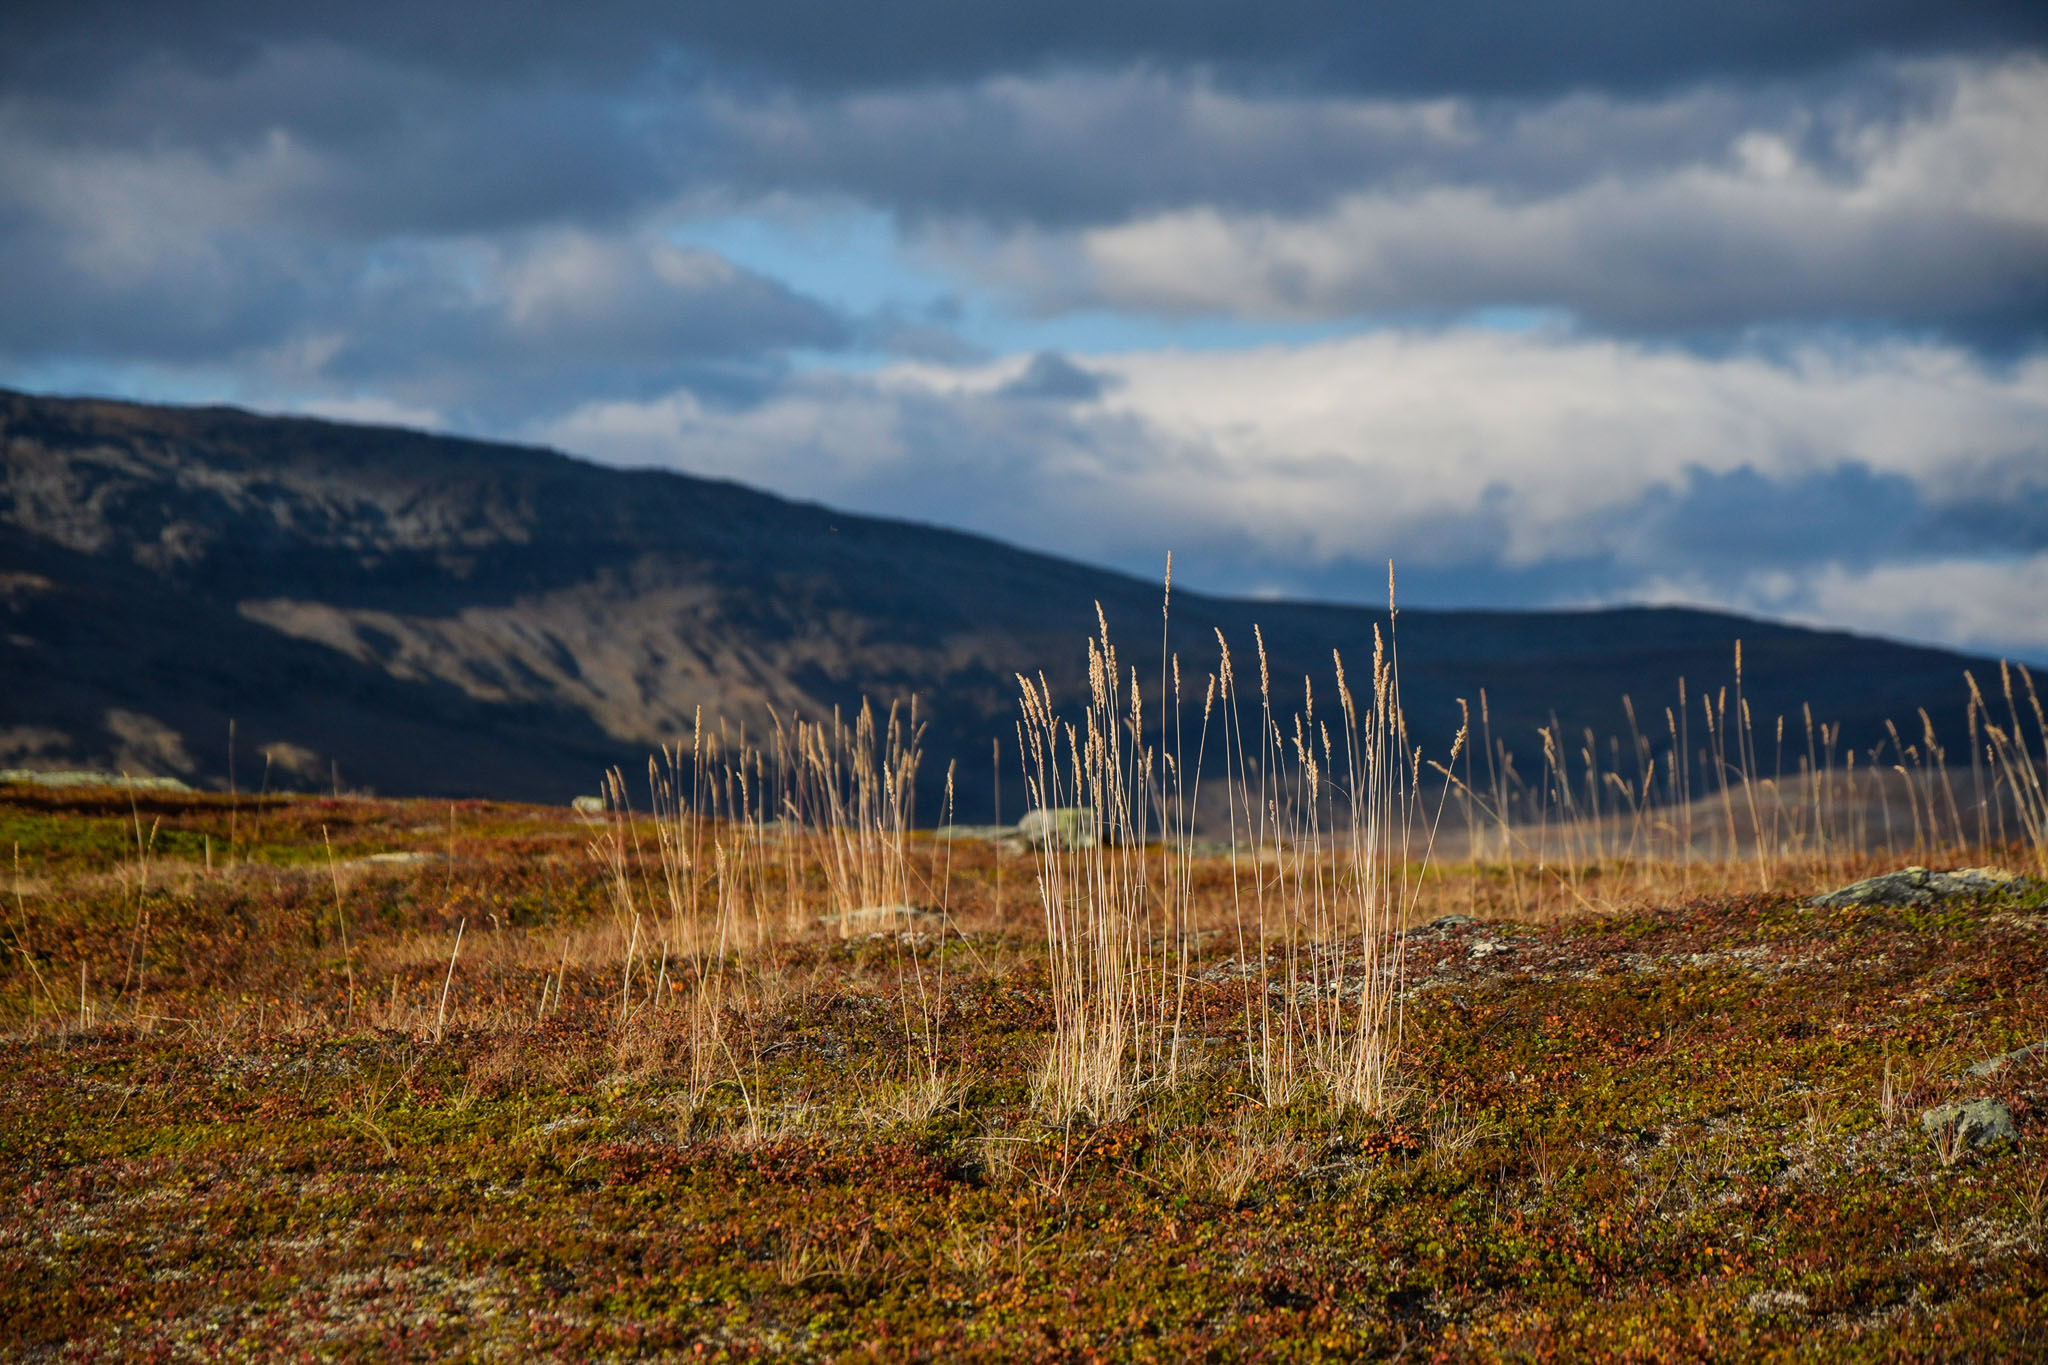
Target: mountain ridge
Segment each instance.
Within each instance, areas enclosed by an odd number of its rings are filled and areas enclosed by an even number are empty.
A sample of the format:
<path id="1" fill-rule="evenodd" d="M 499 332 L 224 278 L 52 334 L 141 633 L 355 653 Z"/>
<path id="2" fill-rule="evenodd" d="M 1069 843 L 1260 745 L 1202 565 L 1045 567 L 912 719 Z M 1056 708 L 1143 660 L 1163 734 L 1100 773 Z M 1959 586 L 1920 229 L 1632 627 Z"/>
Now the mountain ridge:
<path id="1" fill-rule="evenodd" d="M 1066 700 L 1079 694 L 1098 605 L 1140 679 L 1158 677 L 1161 585 L 928 523 L 847 513 L 720 479 L 600 466 L 550 449 L 216 407 L 170 407 L 0 391 L 0 676 L 13 700 L 0 715 L 0 766 L 133 766 L 214 786 L 226 782 L 228 721 L 242 741 L 237 771 L 253 772 L 265 746 L 294 758 L 280 780 L 425 795 L 567 799 L 615 763 L 636 771 L 656 745 L 685 742 L 699 713 L 754 725 L 916 696 L 927 723 L 928 787 L 957 759 L 963 812 L 986 807 L 991 741 L 1011 750 L 1017 673 L 1044 673 Z M 1748 687 L 1760 728 L 1806 701 L 1862 746 L 1925 706 L 1948 734 L 1962 725 L 1963 669 L 1996 662 L 1919 646 L 1686 608 L 1630 607 L 1521 612 L 1402 608 L 1398 621 L 1404 692 L 1418 734 L 1448 741 L 1458 699 L 1488 689 L 1493 732 L 1526 754 L 1537 724 L 1619 733 L 1625 692 L 1655 718 L 1683 675 L 1694 689 L 1728 681 L 1734 640 L 1745 641 Z M 1333 646 L 1362 663 L 1386 611 L 1334 603 L 1235 599 L 1175 589 L 1172 642 L 1199 686 L 1220 629 L 1243 657 L 1260 623 L 1284 706 L 1303 672 L 1325 681 Z"/>

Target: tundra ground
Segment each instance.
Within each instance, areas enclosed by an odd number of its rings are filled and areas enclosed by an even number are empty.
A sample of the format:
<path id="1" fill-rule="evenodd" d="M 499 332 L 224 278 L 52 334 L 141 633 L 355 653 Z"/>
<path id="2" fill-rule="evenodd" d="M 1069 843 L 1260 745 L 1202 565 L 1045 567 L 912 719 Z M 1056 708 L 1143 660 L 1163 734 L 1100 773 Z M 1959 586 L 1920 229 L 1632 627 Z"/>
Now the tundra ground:
<path id="1" fill-rule="evenodd" d="M 0 1350 L 15 1358 L 1354 1359 L 2038 1359 L 2048 1352 L 2048 1057 L 1973 1076 L 1968 1066 L 2048 1036 L 2048 910 L 2038 889 L 1932 909 L 1808 909 L 1796 875 L 1759 894 L 1736 874 L 1642 881 L 1618 867 L 1607 908 L 1518 919 L 1490 868 L 1439 868 L 1409 933 L 1396 1099 L 1380 1113 L 1334 1112 L 1307 1089 L 1283 1108 L 1247 1098 L 1248 953 L 1228 917 L 1226 866 L 1209 873 L 1182 1014 L 1185 1066 L 1114 1122 L 1049 1117 L 1035 1091 L 1052 1017 L 1033 854 L 913 839 L 927 914 L 878 924 L 833 915 L 801 868 L 734 942 L 712 1057 L 685 978 L 690 951 L 656 919 L 624 924 L 585 819 L 541 807 L 9 789 L 0 794 L 0 857 L 16 847 L 0 983 Z M 2011 1109 L 2020 1140 L 1980 1151 L 1922 1131 L 1929 1106 L 1984 1094 Z"/>

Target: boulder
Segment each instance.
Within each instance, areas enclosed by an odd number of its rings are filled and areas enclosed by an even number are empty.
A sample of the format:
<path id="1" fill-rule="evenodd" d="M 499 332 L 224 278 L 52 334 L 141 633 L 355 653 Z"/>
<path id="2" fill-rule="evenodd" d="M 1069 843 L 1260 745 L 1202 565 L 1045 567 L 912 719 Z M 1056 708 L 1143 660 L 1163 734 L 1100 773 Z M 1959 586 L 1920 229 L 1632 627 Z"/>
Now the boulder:
<path id="1" fill-rule="evenodd" d="M 1930 1136 L 1938 1136 L 1944 1129 L 1953 1129 L 1964 1147 L 1981 1149 L 2006 1141 L 2016 1141 L 2018 1136 L 2010 1109 L 1987 1096 L 1963 1103 L 1942 1105 L 1922 1114 L 1921 1127 Z"/>
<path id="2" fill-rule="evenodd" d="M 1953 900 L 1973 899 L 2025 886 L 2024 881 L 2001 869 L 1982 867 L 1933 872 L 1924 867 L 1914 866 L 1865 879 L 1810 900 L 1810 906 L 1832 908 L 1863 906 L 1906 906 L 1929 907 Z"/>
<path id="3" fill-rule="evenodd" d="M 1100 842 L 1099 820 L 1093 807 L 1035 809 L 1026 813 L 1015 828 L 1017 837 L 1035 848 L 1074 849 L 1093 847 Z"/>

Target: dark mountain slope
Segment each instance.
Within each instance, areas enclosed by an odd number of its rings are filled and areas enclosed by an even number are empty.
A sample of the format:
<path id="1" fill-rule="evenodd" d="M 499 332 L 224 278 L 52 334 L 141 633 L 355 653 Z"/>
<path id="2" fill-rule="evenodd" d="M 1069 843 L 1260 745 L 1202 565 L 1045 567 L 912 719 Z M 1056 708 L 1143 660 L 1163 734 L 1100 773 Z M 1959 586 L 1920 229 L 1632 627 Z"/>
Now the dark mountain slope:
<path id="1" fill-rule="evenodd" d="M 226 780 L 228 718 L 236 719 L 244 781 L 268 745 L 292 785 L 355 784 L 393 792 L 559 798 L 590 789 L 608 762 L 639 769 L 653 745 L 686 739 L 698 710 L 759 726 L 770 711 L 814 715 L 915 694 L 929 723 L 927 777 L 957 755 L 966 814 L 988 790 L 990 739 L 1011 737 L 1018 671 L 1042 672 L 1071 696 L 1099 601 L 1125 656 L 1147 680 L 1158 677 L 1158 586 L 958 533 L 794 503 L 726 482 L 600 467 L 541 450 L 214 408 L 186 409 L 0 394 L 0 764 L 128 766 L 214 784 Z M 1402 611 L 1399 638 L 1404 693 L 1417 731 L 1447 742 L 1459 698 L 1488 690 L 1495 733 L 1526 754 L 1553 711 L 1569 733 L 1620 731 L 1625 692 L 1657 731 L 1681 675 L 1698 691 L 1730 681 L 1734 640 L 1744 640 L 1746 687 L 1761 732 L 1806 701 L 1864 747 L 1923 705 L 1959 740 L 1965 658 L 1944 652 L 1685 609 L 1534 613 Z M 1172 636 L 1198 697 L 1221 628 L 1249 667 L 1253 621 L 1262 624 L 1276 680 L 1328 679 L 1330 648 L 1342 648 L 1362 676 L 1378 612 L 1342 606 L 1229 600 L 1175 592 Z"/>

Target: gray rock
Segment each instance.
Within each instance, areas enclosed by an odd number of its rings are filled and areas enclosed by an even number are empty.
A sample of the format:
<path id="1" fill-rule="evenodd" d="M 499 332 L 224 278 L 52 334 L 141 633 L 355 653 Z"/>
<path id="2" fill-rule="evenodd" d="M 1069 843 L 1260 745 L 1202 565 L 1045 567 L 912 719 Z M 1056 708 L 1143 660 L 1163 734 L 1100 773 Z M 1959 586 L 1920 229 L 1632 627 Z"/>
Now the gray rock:
<path id="1" fill-rule="evenodd" d="M 1922 1113 L 1921 1124 L 1924 1132 L 1934 1137 L 1946 1129 L 1953 1128 L 1964 1146 L 1980 1149 L 1989 1147 L 2003 1141 L 2016 1141 L 2018 1136 L 2010 1110 L 2004 1105 L 1988 1097 L 1981 1097 L 1964 1103 L 1943 1105 Z"/>
<path id="2" fill-rule="evenodd" d="M 2038 1057 L 2048 1056 L 2048 1039 L 1973 1064 L 1967 1069 L 1969 1074 L 1980 1077 L 1991 1077 L 2011 1067 L 2023 1064 Z"/>
<path id="3" fill-rule="evenodd" d="M 572 800 L 571 807 L 576 813 L 589 816 L 603 816 L 606 811 L 606 802 L 602 796 L 590 795 L 579 795 Z"/>
<path id="4" fill-rule="evenodd" d="M 1928 907 L 1952 900 L 1975 898 L 2025 886 L 2024 881 L 2001 869 L 1982 867 L 1933 872 L 1924 867 L 1914 866 L 1860 881 L 1810 900 L 1810 906 L 1833 908 L 1860 906 L 1910 906 Z"/>
<path id="5" fill-rule="evenodd" d="M 1026 813 L 1016 826 L 1016 836 L 1036 848 L 1076 849 L 1096 846 L 1100 842 L 1099 821 L 1094 808 L 1054 808 L 1050 809 L 1035 809 Z"/>

